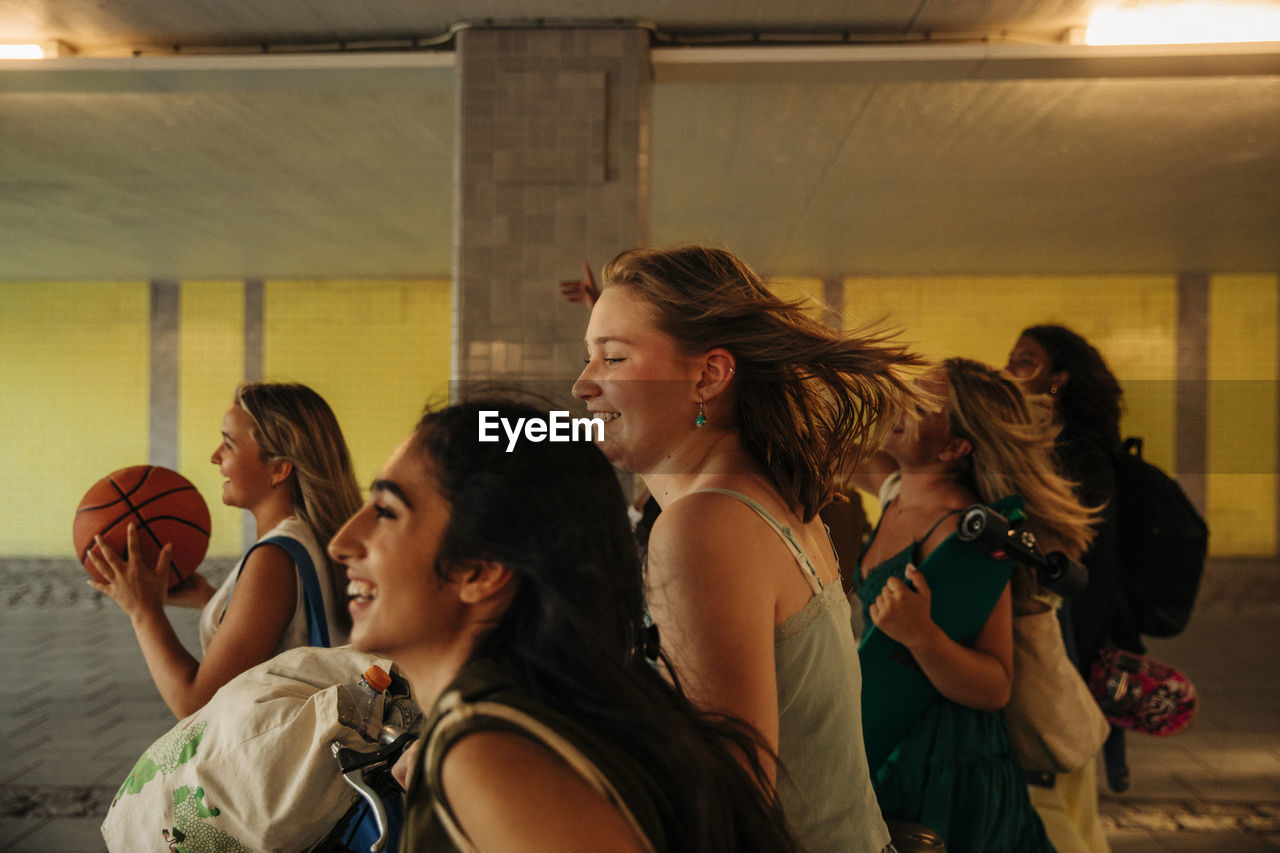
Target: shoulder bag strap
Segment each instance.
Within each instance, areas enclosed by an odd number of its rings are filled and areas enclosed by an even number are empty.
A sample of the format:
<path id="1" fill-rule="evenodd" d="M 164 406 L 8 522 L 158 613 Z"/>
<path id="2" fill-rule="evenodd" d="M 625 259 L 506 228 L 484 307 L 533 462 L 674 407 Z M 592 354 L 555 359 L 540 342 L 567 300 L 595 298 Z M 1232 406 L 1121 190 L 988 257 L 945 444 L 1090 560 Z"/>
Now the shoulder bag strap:
<path id="1" fill-rule="evenodd" d="M 640 841 L 646 853 L 655 853 L 652 843 L 635 817 L 615 788 L 595 763 L 558 732 L 529 714 L 505 704 L 489 701 L 465 702 L 456 694 L 443 700 L 443 704 L 454 702 L 439 718 L 429 734 L 423 754 L 423 770 L 435 799 L 435 809 L 441 823 L 458 850 L 468 853 L 476 848 L 458 825 L 437 778 L 444 754 L 454 741 L 453 730 L 459 725 L 476 718 L 493 719 L 519 731 L 553 751 L 596 791 L 605 796 L 618 811 Z"/>
<path id="2" fill-rule="evenodd" d="M 241 572 L 250 554 L 260 546 L 268 544 L 274 545 L 284 550 L 291 558 L 295 564 L 304 594 L 304 609 L 308 627 L 308 645 L 316 647 L 330 647 L 330 640 L 321 590 L 312 559 L 306 547 L 300 542 L 290 537 L 282 536 L 274 536 L 258 541 L 243 557 Z M 234 580 L 226 598 L 228 606 L 235 585 Z"/>

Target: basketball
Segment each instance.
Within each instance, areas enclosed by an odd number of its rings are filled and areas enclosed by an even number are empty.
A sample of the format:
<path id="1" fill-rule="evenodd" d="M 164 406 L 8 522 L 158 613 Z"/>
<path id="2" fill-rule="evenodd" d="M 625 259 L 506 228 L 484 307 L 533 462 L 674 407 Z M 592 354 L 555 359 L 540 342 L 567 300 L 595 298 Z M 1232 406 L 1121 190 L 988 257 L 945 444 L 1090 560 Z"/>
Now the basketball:
<path id="1" fill-rule="evenodd" d="M 98 535 L 123 559 L 127 559 L 127 527 L 134 524 L 145 565 L 155 567 L 163 545 L 173 543 L 170 567 L 170 589 L 195 572 L 206 554 L 210 535 L 210 514 L 207 504 L 193 484 L 177 472 L 163 467 L 138 465 L 116 471 L 94 484 L 83 497 L 76 512 L 73 529 L 73 538 L 78 558 L 94 580 L 103 581 L 87 556 Z"/>

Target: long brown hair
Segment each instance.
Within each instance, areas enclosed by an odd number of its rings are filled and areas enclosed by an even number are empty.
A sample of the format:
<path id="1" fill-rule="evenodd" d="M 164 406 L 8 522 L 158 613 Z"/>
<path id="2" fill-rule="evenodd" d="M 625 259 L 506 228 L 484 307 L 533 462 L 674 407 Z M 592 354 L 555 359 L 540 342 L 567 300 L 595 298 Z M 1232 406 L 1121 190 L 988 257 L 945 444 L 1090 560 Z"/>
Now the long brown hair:
<path id="1" fill-rule="evenodd" d="M 657 327 L 673 338 L 687 355 L 722 346 L 734 355 L 736 363 L 733 422 L 748 453 L 764 468 L 785 500 L 808 522 L 834 496 L 836 475 L 879 446 L 900 404 L 920 397 L 901 368 L 923 364 L 922 359 L 881 335 L 848 336 L 809 317 L 801 303 L 776 298 L 752 269 L 726 250 L 695 246 L 666 251 L 635 249 L 623 252 L 607 264 L 602 275 L 606 286 L 630 287 L 650 305 Z"/>
<path id="2" fill-rule="evenodd" d="M 361 507 L 362 499 L 355 477 L 348 448 L 334 413 L 325 400 L 311 388 L 302 384 L 250 382 L 241 384 L 236 391 L 236 402 L 253 420 L 253 433 L 265 461 L 285 460 L 293 464 L 290 479 L 293 511 L 315 534 L 322 551 L 341 527 Z M 345 568 L 327 558 L 329 580 L 335 601 L 341 601 L 345 582 Z M 345 607 L 337 607 L 337 619 L 344 624 L 350 620 Z"/>
<path id="3" fill-rule="evenodd" d="M 1061 548 L 1077 558 L 1091 542 L 1098 509 L 1083 507 L 1073 492 L 1073 484 L 1057 471 L 1054 454 L 1054 443 L 1058 429 L 1047 406 L 1031 403 L 1015 382 L 994 368 L 969 359 L 953 358 L 944 361 L 951 431 L 971 444 L 972 452 L 961 459 L 954 476 L 987 504 L 1014 494 L 1022 495 L 1030 528 L 1049 550 Z"/>

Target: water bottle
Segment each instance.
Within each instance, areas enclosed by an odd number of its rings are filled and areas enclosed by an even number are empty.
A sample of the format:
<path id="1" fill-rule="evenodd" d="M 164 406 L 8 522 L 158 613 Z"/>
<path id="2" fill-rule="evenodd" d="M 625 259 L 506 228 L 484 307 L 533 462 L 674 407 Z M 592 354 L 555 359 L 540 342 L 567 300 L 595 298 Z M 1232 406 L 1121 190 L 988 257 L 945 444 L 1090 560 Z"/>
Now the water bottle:
<path id="1" fill-rule="evenodd" d="M 378 697 L 391 683 L 391 679 L 387 672 L 376 665 L 370 665 L 359 681 L 340 685 L 337 691 L 337 706 L 339 722 L 359 733 L 367 741 L 373 743 L 378 742 L 381 725 L 380 715 L 376 714 Z"/>

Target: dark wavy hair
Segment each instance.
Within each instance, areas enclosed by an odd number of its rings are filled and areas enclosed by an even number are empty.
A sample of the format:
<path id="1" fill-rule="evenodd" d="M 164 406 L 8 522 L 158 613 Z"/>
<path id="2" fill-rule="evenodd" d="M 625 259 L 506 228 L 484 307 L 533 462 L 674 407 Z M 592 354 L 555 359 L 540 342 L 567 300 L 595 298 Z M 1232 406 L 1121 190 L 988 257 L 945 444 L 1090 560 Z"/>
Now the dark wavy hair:
<path id="1" fill-rule="evenodd" d="M 1077 333 L 1061 325 L 1042 324 L 1025 328 L 1021 334 L 1033 339 L 1044 348 L 1050 359 L 1050 372 L 1068 370 L 1069 378 L 1056 395 L 1059 414 L 1062 421 L 1100 434 L 1112 444 L 1119 443 L 1122 389 L 1098 350 Z"/>
<path id="2" fill-rule="evenodd" d="M 708 851 L 795 851 L 760 758 L 761 739 L 743 722 L 698 711 L 686 697 L 646 626 L 645 591 L 639 552 L 626 516 L 626 504 L 612 466 L 591 442 L 522 442 L 510 453 L 504 444 L 478 441 L 479 411 L 496 411 L 502 418 L 546 418 L 546 407 L 507 397 L 470 400 L 425 414 L 415 432 L 415 447 L 427 458 L 451 510 L 435 570 L 447 580 L 453 567 L 477 558 L 507 565 L 516 578 L 516 592 L 500 619 L 477 640 L 472 658 L 494 660 L 533 697 L 626 749 L 650 771 L 671 810 L 666 832 L 669 849 Z M 657 654 L 672 678 L 665 679 L 649 656 Z"/>
<path id="3" fill-rule="evenodd" d="M 855 468 L 862 455 L 879 447 L 901 405 L 907 408 L 922 398 L 902 369 L 923 364 L 923 360 L 884 336 L 843 334 L 810 317 L 802 303 L 778 299 L 749 266 L 726 250 L 697 246 L 668 250 L 634 249 L 621 253 L 603 268 L 604 286 L 629 287 L 649 304 L 658 328 L 675 339 L 686 353 L 700 353 L 719 346 L 728 349 L 736 359 L 736 380 L 733 384 L 734 424 L 748 453 L 763 467 L 783 497 L 809 522 L 835 494 L 837 473 Z"/>

